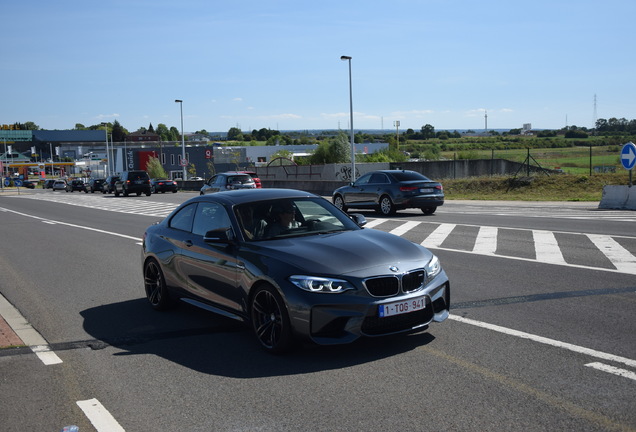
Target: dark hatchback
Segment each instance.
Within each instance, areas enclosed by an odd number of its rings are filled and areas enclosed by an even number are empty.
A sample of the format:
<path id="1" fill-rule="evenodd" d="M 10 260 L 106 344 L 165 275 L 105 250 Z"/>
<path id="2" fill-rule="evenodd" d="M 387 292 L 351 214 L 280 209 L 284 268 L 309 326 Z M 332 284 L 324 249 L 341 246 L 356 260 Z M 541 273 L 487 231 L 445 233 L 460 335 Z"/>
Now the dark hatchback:
<path id="1" fill-rule="evenodd" d="M 79 191 L 87 193 L 86 185 L 83 181 L 79 180 L 73 180 L 66 184 L 66 192 L 70 192 Z"/>
<path id="2" fill-rule="evenodd" d="M 113 193 L 115 190 L 115 184 L 118 179 L 119 181 L 119 176 L 108 176 L 104 182 L 103 184 L 102 191 L 103 194 Z"/>
<path id="3" fill-rule="evenodd" d="M 148 227 L 143 237 L 142 260 L 145 293 L 152 307 L 158 310 L 168 309 L 177 299 L 249 324 L 262 347 L 269 352 L 282 352 L 290 348 L 297 337 L 325 345 L 350 343 L 362 336 L 370 337 L 425 330 L 432 321 L 441 322 L 449 316 L 450 290 L 449 281 L 436 256 L 424 247 L 392 234 L 360 227 L 366 222 L 362 214 L 349 216 L 321 197 L 301 191 L 282 189 L 253 189 L 229 191 L 195 197 L 185 202 L 161 222 Z M 273 229 L 285 219 L 285 226 Z"/>
<path id="4" fill-rule="evenodd" d="M 151 193 L 157 193 L 161 192 L 162 193 L 169 192 L 176 193 L 178 190 L 178 185 L 176 181 L 167 179 L 151 179 L 150 183 L 151 185 Z"/>
<path id="5" fill-rule="evenodd" d="M 397 210 L 409 208 L 420 208 L 424 214 L 433 214 L 439 206 L 444 205 L 444 193 L 441 183 L 434 181 L 415 171 L 401 170 L 382 170 L 370 172 L 365 174 L 349 185 L 338 188 L 333 193 L 333 204 L 346 212 L 348 208 L 367 209 L 373 209 L 384 215 L 393 215 Z"/>
<path id="6" fill-rule="evenodd" d="M 89 192 L 93 193 L 97 191 L 103 191 L 104 189 L 105 181 L 107 181 L 103 178 L 91 178 L 88 183 L 87 188 Z"/>

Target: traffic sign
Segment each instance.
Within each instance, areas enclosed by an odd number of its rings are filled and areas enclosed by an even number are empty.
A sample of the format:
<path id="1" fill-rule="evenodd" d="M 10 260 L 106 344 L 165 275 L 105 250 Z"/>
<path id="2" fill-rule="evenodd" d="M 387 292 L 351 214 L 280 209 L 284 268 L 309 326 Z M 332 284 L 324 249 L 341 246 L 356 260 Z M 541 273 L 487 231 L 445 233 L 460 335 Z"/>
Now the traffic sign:
<path id="1" fill-rule="evenodd" d="M 180 164 L 180 166 L 184 167 L 188 165 L 188 163 L 187 159 L 181 159 Z"/>
<path id="2" fill-rule="evenodd" d="M 623 146 L 621 154 L 621 163 L 625 169 L 630 170 L 636 165 L 636 146 L 633 142 L 628 142 Z"/>
<path id="3" fill-rule="evenodd" d="M 22 187 L 23 184 L 22 181 L 23 180 L 17 179 L 15 180 L 14 181 L 14 185 L 17 187 Z"/>

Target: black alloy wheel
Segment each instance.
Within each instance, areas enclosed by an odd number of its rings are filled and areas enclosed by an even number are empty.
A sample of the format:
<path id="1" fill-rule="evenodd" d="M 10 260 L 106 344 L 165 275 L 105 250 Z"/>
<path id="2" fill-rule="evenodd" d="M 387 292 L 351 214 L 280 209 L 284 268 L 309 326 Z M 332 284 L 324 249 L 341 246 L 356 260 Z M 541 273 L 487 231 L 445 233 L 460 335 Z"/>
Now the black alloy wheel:
<path id="1" fill-rule="evenodd" d="M 144 266 L 144 285 L 147 298 L 154 310 L 164 310 L 168 309 L 172 306 L 172 302 L 166 286 L 164 275 L 157 261 L 153 259 L 149 259 Z"/>
<path id="2" fill-rule="evenodd" d="M 282 353 L 288 350 L 292 344 L 292 335 L 289 317 L 284 303 L 282 299 L 272 286 L 260 286 L 256 291 L 252 298 L 251 305 L 251 321 L 253 330 L 262 347 L 267 351 L 271 353 Z"/>

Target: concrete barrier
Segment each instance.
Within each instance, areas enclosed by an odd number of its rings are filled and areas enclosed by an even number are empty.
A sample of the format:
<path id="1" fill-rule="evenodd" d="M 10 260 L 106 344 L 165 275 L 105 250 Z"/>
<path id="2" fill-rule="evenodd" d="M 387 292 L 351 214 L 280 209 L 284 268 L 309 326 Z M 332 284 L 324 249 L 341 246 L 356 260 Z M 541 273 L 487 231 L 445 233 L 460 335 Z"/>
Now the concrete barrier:
<path id="1" fill-rule="evenodd" d="M 636 210 L 636 187 L 609 185 L 608 186 L 604 186 L 601 200 L 598 208 L 605 209 Z"/>

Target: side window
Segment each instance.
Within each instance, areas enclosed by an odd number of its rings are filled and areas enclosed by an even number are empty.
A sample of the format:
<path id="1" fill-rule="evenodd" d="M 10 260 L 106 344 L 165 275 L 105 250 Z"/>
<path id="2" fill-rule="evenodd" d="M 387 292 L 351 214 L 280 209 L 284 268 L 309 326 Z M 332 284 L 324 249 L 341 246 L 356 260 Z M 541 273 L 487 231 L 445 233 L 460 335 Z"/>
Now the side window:
<path id="1" fill-rule="evenodd" d="M 192 203 L 191 205 L 187 206 L 182 209 L 171 218 L 169 225 L 172 228 L 190 232 L 192 228 L 194 216 L 197 205 Z"/>
<path id="2" fill-rule="evenodd" d="M 213 176 L 208 182 L 208 186 L 209 184 L 210 186 L 214 184 L 217 178 L 217 176 Z"/>
<path id="3" fill-rule="evenodd" d="M 371 178 L 370 183 L 381 184 L 389 183 L 387 179 L 385 174 L 377 173 L 375 174 L 373 174 Z"/>
<path id="4" fill-rule="evenodd" d="M 370 182 L 369 181 L 371 174 L 366 174 L 358 179 L 355 183 L 356 186 L 363 186 Z"/>
<path id="5" fill-rule="evenodd" d="M 194 218 L 194 222 L 192 232 L 195 234 L 203 236 L 207 232 L 213 230 L 230 227 L 231 223 L 228 214 L 224 207 L 216 203 L 200 202 L 197 208 Z"/>

